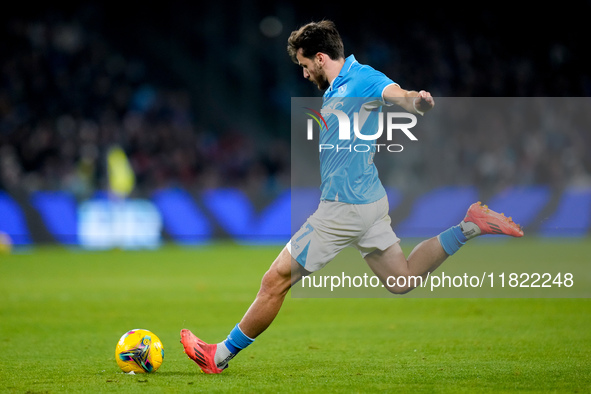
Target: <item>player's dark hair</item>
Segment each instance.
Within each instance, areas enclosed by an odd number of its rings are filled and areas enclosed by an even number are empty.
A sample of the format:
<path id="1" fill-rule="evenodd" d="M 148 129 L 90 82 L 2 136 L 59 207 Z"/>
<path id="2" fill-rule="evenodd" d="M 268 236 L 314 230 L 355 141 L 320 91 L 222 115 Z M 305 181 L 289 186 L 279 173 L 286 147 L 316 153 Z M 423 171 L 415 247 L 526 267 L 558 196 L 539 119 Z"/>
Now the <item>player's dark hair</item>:
<path id="1" fill-rule="evenodd" d="M 307 24 L 292 32 L 288 40 L 287 50 L 289 55 L 294 63 L 298 64 L 296 55 L 298 50 L 302 48 L 302 55 L 307 58 L 311 58 L 319 52 L 327 54 L 331 59 L 336 60 L 344 58 L 344 48 L 343 43 L 334 23 L 328 20 L 324 20 L 319 22 L 312 22 Z"/>

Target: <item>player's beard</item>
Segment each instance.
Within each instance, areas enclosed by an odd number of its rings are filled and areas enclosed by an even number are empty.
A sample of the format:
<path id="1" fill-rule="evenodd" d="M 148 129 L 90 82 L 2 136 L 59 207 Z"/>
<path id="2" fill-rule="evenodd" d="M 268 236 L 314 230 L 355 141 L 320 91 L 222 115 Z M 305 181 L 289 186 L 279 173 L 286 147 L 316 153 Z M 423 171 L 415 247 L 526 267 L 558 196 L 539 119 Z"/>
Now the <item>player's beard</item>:
<path id="1" fill-rule="evenodd" d="M 327 90 L 330 85 L 325 75 L 320 75 L 315 79 L 314 83 L 315 82 L 319 90 L 323 91 Z"/>
<path id="2" fill-rule="evenodd" d="M 322 69 L 322 68 L 316 66 L 314 70 L 314 73 L 311 73 L 311 76 L 310 81 L 317 85 L 318 89 L 322 91 L 327 90 L 330 85 L 330 84 L 325 74 Z"/>

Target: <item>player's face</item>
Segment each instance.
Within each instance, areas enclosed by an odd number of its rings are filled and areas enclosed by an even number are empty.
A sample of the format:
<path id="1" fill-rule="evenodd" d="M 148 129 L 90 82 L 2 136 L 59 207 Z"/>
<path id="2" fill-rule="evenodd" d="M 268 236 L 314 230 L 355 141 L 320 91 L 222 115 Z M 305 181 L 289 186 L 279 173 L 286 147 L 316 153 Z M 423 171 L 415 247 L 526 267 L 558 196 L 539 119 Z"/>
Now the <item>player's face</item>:
<path id="1" fill-rule="evenodd" d="M 316 57 L 311 58 L 307 58 L 302 55 L 302 50 L 300 49 L 297 53 L 297 58 L 299 63 L 303 70 L 303 77 L 316 84 L 319 90 L 326 90 L 330 85 L 321 64 Z"/>

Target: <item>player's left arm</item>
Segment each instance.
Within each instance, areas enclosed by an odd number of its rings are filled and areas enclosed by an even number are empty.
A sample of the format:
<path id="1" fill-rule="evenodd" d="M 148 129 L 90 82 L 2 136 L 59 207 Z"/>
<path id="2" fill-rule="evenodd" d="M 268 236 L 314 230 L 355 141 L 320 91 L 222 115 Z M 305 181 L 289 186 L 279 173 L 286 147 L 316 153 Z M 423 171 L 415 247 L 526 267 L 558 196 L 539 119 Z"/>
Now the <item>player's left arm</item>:
<path id="1" fill-rule="evenodd" d="M 429 92 L 423 90 L 419 91 L 409 90 L 402 89 L 398 84 L 391 84 L 386 87 L 383 92 L 383 98 L 387 103 L 396 104 L 408 111 L 412 113 L 422 115 L 433 108 L 435 103 L 433 98 Z"/>

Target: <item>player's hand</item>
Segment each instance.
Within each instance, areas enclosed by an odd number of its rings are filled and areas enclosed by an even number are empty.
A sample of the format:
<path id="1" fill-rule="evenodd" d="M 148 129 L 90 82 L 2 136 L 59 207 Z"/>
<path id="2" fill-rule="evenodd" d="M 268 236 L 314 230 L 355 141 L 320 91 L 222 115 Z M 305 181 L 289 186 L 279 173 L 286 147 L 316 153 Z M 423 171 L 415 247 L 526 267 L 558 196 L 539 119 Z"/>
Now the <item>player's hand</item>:
<path id="1" fill-rule="evenodd" d="M 418 96 L 414 99 L 413 103 L 414 107 L 417 111 L 424 112 L 431 110 L 435 106 L 434 100 L 430 93 L 426 91 L 422 90 L 418 92 Z"/>

